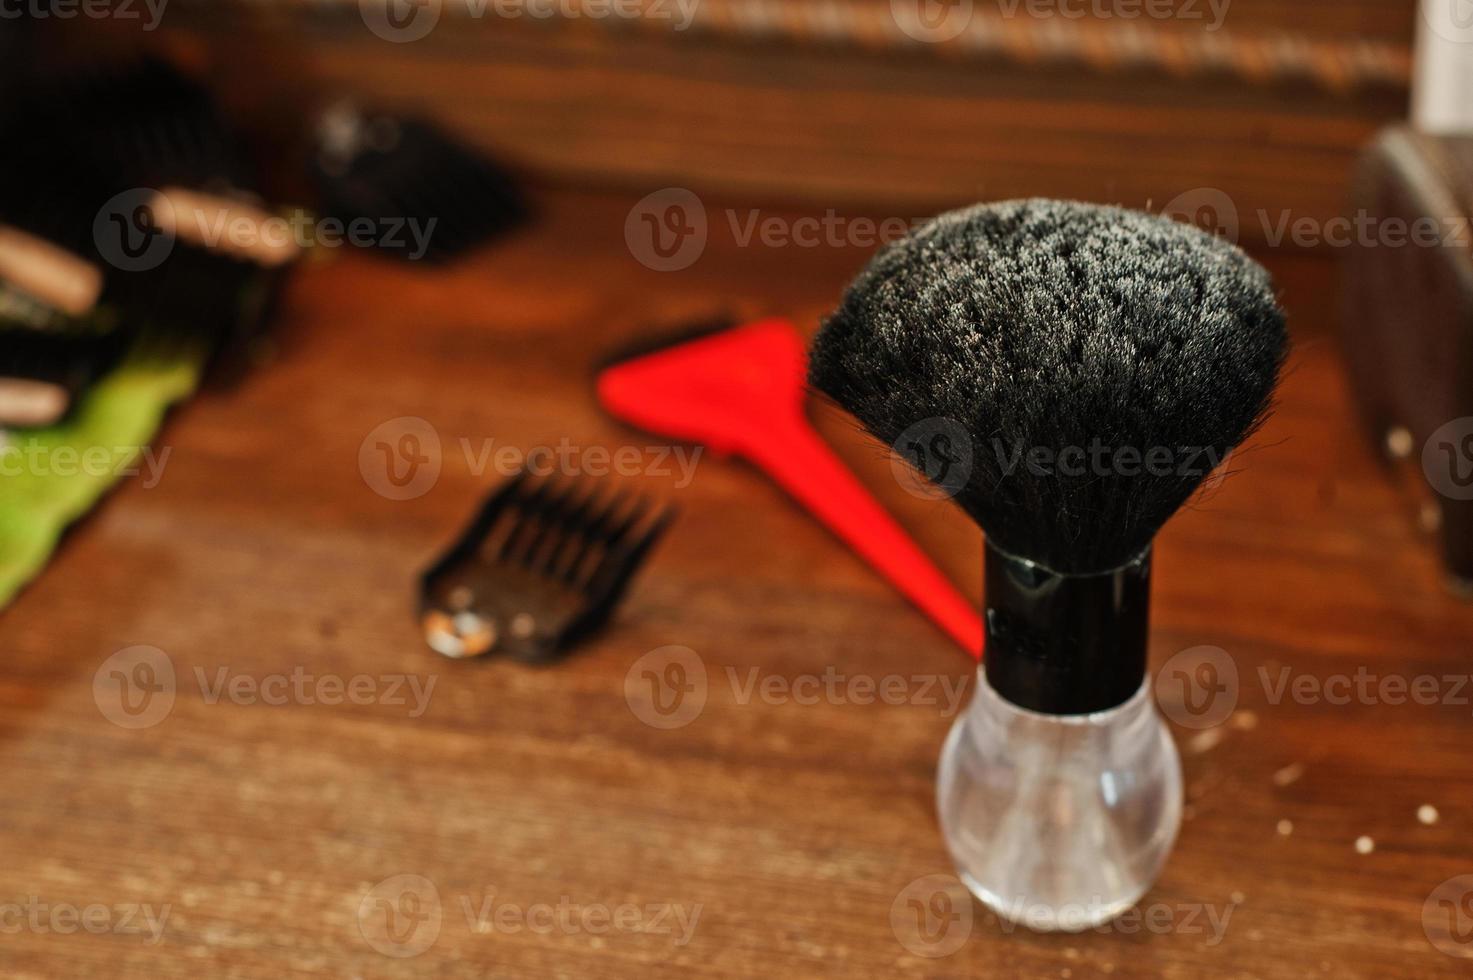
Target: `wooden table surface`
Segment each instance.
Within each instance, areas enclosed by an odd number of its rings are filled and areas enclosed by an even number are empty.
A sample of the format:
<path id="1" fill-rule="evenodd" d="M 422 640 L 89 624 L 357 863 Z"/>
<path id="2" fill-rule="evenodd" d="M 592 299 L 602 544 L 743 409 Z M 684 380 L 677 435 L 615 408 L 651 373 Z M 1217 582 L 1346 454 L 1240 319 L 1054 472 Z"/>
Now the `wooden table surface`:
<path id="1" fill-rule="evenodd" d="M 687 977 L 1450 977 L 1468 974 L 1467 915 L 1448 929 L 1450 909 L 1469 893 L 1442 882 L 1473 871 L 1470 690 L 1473 608 L 1449 594 L 1413 507 L 1357 436 L 1333 332 L 1333 255 L 1271 255 L 1298 341 L 1276 417 L 1233 462 L 1238 474 L 1168 526 L 1158 543 L 1152 666 L 1203 644 L 1224 649 L 1240 675 L 1231 717 L 1213 730 L 1174 724 L 1188 785 L 1188 813 L 1170 863 L 1132 921 L 1077 935 L 1035 935 L 958 900 L 932 809 L 936 754 L 951 721 L 945 693 L 971 681 L 967 659 L 802 512 L 748 466 L 703 455 L 690 482 L 657 472 L 661 442 L 603 417 L 591 396 L 591 365 L 652 327 L 721 312 L 786 315 L 810 330 L 869 249 L 737 246 L 722 203 L 708 202 L 712 241 L 689 270 L 658 273 L 636 262 L 624 241 L 631 198 L 550 191 L 537 225 L 445 271 L 351 256 L 305 268 L 288 297 L 280 359 L 234 391 L 203 396 L 173 416 L 159 442 L 171 452 L 157 486 L 132 479 L 71 535 L 47 572 L 0 620 L 6 806 L 0 812 L 0 970 L 6 977 Z M 680 504 L 682 515 L 606 633 L 556 668 L 443 660 L 423 646 L 412 613 L 412 583 L 497 478 L 495 448 L 558 447 L 636 447 L 652 472 L 629 479 Z M 966 591 L 979 592 L 979 535 L 947 505 L 910 497 L 882 455 L 829 409 L 815 408 L 819 424 Z M 413 500 L 390 500 L 359 450 L 381 424 L 403 417 L 424 418 L 440 439 L 438 480 Z M 672 729 L 648 724 L 649 653 L 672 644 L 694 650 L 707 681 Z M 1337 704 L 1335 677 L 1436 678 L 1438 704 L 1398 703 L 1374 693 Z M 152 646 L 159 701 L 117 701 L 112 655 Z M 1321 694 L 1278 696 L 1285 669 Z M 890 674 L 902 678 L 884 700 L 863 695 Z M 372 703 L 331 703 L 339 684 Z"/>

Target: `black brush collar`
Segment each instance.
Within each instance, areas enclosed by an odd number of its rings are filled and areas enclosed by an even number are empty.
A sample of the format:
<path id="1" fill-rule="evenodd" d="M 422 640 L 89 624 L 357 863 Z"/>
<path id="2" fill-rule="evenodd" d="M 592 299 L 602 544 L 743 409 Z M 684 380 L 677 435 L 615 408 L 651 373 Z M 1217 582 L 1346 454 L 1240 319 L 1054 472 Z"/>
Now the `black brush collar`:
<path id="1" fill-rule="evenodd" d="M 987 683 L 1005 700 L 1028 710 L 1055 715 L 1076 715 L 1103 711 L 1122 705 L 1139 690 L 1146 674 L 1151 555 L 1150 547 L 1119 568 L 1098 573 L 1066 574 L 999 550 L 988 541 L 985 547 L 986 647 L 983 662 Z"/>

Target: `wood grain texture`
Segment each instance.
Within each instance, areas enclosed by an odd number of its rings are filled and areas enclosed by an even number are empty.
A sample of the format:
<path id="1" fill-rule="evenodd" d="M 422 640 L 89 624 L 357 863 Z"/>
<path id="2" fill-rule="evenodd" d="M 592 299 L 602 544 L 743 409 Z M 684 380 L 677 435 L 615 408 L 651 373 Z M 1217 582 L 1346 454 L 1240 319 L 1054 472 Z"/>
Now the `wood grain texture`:
<path id="1" fill-rule="evenodd" d="M 48 572 L 0 620 L 0 756 L 10 791 L 0 822 L 0 903 L 170 907 L 161 938 L 5 928 L 0 963 L 6 977 L 956 977 L 1460 977 L 1468 964 L 1435 949 L 1423 931 L 1423 905 L 1439 882 L 1473 870 L 1470 706 L 1271 702 L 1257 671 L 1284 665 L 1309 676 L 1469 674 L 1473 609 L 1444 592 L 1435 550 L 1357 435 L 1332 334 L 1333 266 L 1320 255 L 1268 255 L 1291 314 L 1298 345 L 1275 419 L 1233 463 L 1242 472 L 1169 525 L 1159 542 L 1152 666 L 1200 643 L 1227 649 L 1243 677 L 1236 716 L 1215 744 L 1180 728 L 1190 813 L 1168 868 L 1143 905 L 1166 909 L 1168 930 L 1052 936 L 1005 930 L 981 908 L 958 951 L 940 960 L 914 955 L 892 929 L 892 904 L 915 878 L 951 872 L 931 809 L 935 759 L 950 720 L 936 704 L 742 703 L 727 677 L 926 676 L 961 684 L 971 675 L 963 656 L 806 516 L 745 465 L 703 457 L 689 487 L 652 474 L 636 481 L 684 510 L 608 632 L 557 668 L 444 661 L 424 648 L 412 620 L 411 583 L 494 481 L 459 446 L 659 446 L 600 415 L 589 390 L 593 362 L 656 324 L 728 310 L 786 315 L 809 329 L 865 257 L 865 249 L 739 248 L 719 233 L 689 270 L 654 273 L 631 258 L 622 231 L 633 197 L 552 194 L 537 226 L 444 272 L 353 257 L 307 268 L 289 296 L 281 358 L 233 392 L 208 394 L 175 415 L 160 439 L 172 452 L 157 487 L 131 480 L 72 535 Z M 208 703 L 194 675 L 222 670 L 259 679 L 300 669 L 316 676 L 411 675 L 436 685 L 421 717 L 404 705 Z M 978 589 L 979 538 L 956 512 L 901 492 L 882 454 L 821 405 L 817 421 L 966 590 Z M 478 932 L 464 916 L 490 894 L 497 905 L 701 906 L 688 944 L 656 931 Z M 710 678 L 705 710 L 685 727 L 663 731 L 639 721 L 624 698 L 625 676 L 644 653 L 672 643 L 698 651 Z M 165 650 L 180 678 L 172 711 L 153 727 L 126 731 L 101 715 L 92 684 L 106 657 L 135 643 Z M 413 959 L 382 956 L 363 939 L 357 909 L 374 884 L 404 873 L 434 882 L 444 913 L 436 942 Z M 423 497 L 395 502 L 373 492 L 359 467 L 360 445 L 383 422 L 403 415 L 427 419 L 442 439 L 441 476 Z M 1215 945 L 1202 912 L 1233 911 Z M 1422 803 L 1442 814 L 1431 827 L 1415 819 Z M 1274 773 L 1295 765 L 1301 777 L 1279 786 Z"/>
<path id="2" fill-rule="evenodd" d="M 1266 238 L 1262 209 L 1273 228 L 1284 213 L 1321 222 L 1342 211 L 1352 158 L 1381 126 L 1406 116 L 1406 90 L 1398 85 L 1331 93 L 1304 82 L 1263 85 L 1218 76 L 1180 77 L 1172 73 L 970 61 L 928 50 L 872 50 L 855 45 L 762 43 L 581 21 L 561 22 L 450 17 L 428 37 L 399 45 L 373 37 L 352 9 L 324 7 L 291 19 L 277 12 L 281 34 L 297 45 L 302 70 L 318 87 L 283 89 L 277 104 L 301 108 L 327 93 L 350 93 L 377 104 L 429 112 L 457 131 L 544 178 L 571 185 L 651 191 L 665 186 L 817 209 L 879 208 L 909 218 L 976 200 L 1035 194 L 1146 207 L 1209 188 L 1231 200 L 1246 241 Z M 1348 19 L 1324 6 L 1314 38 L 1336 37 L 1356 26 L 1384 41 L 1385 26 L 1359 5 Z M 1241 16 L 1271 33 L 1289 8 L 1261 3 Z M 222 54 L 240 60 L 237 31 L 205 32 Z M 262 53 L 250 84 L 265 87 L 274 73 L 260 71 Z M 1411 9 L 1395 5 L 1410 30 Z"/>

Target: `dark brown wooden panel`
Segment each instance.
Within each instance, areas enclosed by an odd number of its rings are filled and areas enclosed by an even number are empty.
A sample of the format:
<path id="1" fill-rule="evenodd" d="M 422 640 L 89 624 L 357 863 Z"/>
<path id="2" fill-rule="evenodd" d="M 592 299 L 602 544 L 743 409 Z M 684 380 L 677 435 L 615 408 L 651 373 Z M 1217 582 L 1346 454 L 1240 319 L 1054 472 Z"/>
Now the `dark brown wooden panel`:
<path id="1" fill-rule="evenodd" d="M 788 202 L 819 210 L 865 208 L 909 219 L 972 200 L 1035 194 L 1158 207 L 1184 193 L 1215 189 L 1231 200 L 1246 240 L 1262 239 L 1285 216 L 1323 221 L 1343 211 L 1350 161 L 1378 127 L 1405 115 L 1406 37 L 1368 26 L 1369 5 L 1320 15 L 1336 29 L 1291 36 L 1287 5 L 1229 6 L 1259 27 L 1224 29 L 1224 36 L 1262 39 L 1267 55 L 1311 41 L 1351 54 L 1378 45 L 1385 56 L 1381 83 L 1356 85 L 1331 72 L 1338 89 L 1304 77 L 1267 83 L 1227 72 L 1195 70 L 1190 51 L 1179 53 L 1173 69 L 1101 69 L 1088 60 L 1065 64 L 971 57 L 934 46 L 820 42 L 694 28 L 687 34 L 582 20 L 551 22 L 443 15 L 441 25 L 421 41 L 396 45 L 373 36 L 350 5 L 287 17 L 276 7 L 277 26 L 317 85 L 282 87 L 275 100 L 294 111 L 329 93 L 349 92 L 387 105 L 422 108 L 549 182 L 649 191 L 672 185 L 766 205 Z M 1349 24 L 1365 27 L 1355 44 L 1334 40 Z M 213 36 L 217 51 L 232 52 L 233 33 Z M 238 81 L 268 82 L 259 66 Z"/>

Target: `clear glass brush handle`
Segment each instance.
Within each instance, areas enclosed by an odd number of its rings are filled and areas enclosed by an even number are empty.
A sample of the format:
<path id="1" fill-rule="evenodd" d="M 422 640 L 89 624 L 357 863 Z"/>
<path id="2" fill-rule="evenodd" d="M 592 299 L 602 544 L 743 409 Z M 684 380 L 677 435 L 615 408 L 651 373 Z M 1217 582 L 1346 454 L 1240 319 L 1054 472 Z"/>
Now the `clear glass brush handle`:
<path id="1" fill-rule="evenodd" d="M 1035 929 L 1077 931 L 1103 924 L 1134 905 L 1153 884 L 1177 836 L 1182 812 L 1182 777 L 1178 752 L 1151 699 L 1148 681 L 1124 705 L 1088 715 L 1047 715 L 1020 708 L 997 695 L 979 669 L 975 698 L 955 723 L 943 748 L 938 771 L 938 808 L 942 832 L 962 880 L 979 899 L 1000 916 Z"/>

